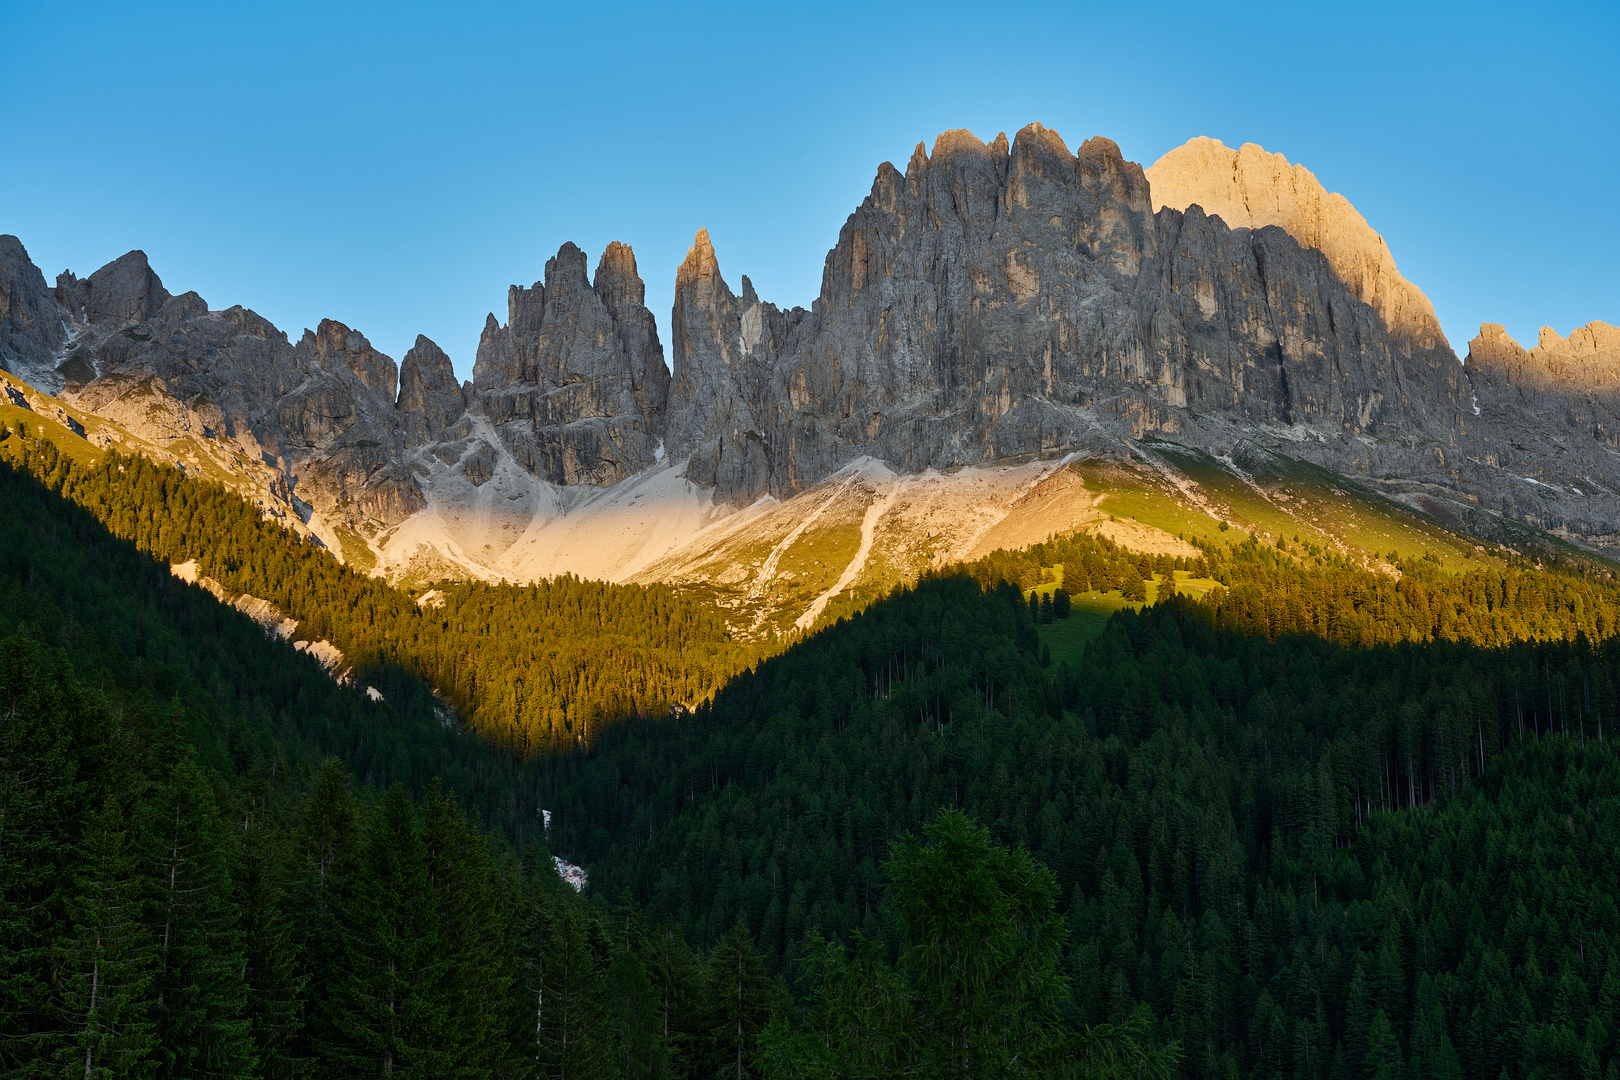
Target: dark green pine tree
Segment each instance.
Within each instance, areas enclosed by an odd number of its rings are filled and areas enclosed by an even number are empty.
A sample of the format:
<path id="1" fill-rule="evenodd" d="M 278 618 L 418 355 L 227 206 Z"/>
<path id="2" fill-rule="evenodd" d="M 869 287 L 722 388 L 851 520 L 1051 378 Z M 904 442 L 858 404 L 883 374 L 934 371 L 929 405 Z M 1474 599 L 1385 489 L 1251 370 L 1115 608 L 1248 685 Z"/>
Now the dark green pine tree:
<path id="1" fill-rule="evenodd" d="M 886 904 L 907 945 L 900 962 L 915 994 L 917 1018 L 911 1057 L 928 1076 L 1041 1075 L 1061 1041 L 1061 1016 L 1069 991 L 1060 969 L 1066 927 L 1055 909 L 1056 884 L 1050 872 L 1023 851 L 993 846 L 987 831 L 957 810 L 943 810 L 925 830 L 929 843 L 909 834 L 896 847 L 884 870 L 890 881 Z"/>
<path id="2" fill-rule="evenodd" d="M 603 1013 L 603 984 L 581 912 L 573 904 L 554 904 L 538 912 L 533 937 L 535 948 L 531 963 L 536 1014 L 536 1056 L 538 1075 L 556 1080 L 584 1080 L 612 1076 L 616 1064 Z"/>
<path id="3" fill-rule="evenodd" d="M 341 953 L 327 979 L 326 1022 L 320 1049 L 325 1071 L 357 1076 L 434 1075 L 418 1069 L 432 1035 L 440 1029 L 442 1017 L 435 1014 L 435 988 L 443 977 L 444 957 L 439 953 L 436 920 L 417 811 L 397 784 L 371 813 L 348 882 L 333 883 L 342 903 L 333 907 Z"/>
<path id="4" fill-rule="evenodd" d="M 317 1043 L 334 1041 L 335 1035 L 328 1026 L 329 1015 L 321 1005 L 331 999 L 332 979 L 343 961 L 342 928 L 337 917 L 347 899 L 347 888 L 353 883 L 359 842 L 358 811 L 345 768 L 339 760 L 330 757 L 321 764 L 312 789 L 301 809 L 287 909 L 294 914 L 295 943 L 299 954 L 299 978 L 304 981 L 304 1007 L 293 1056 L 306 1062 L 315 1058 Z"/>
<path id="5" fill-rule="evenodd" d="M 285 833 L 268 821 L 266 813 L 249 811 L 244 814 L 244 832 L 237 882 L 237 903 L 242 916 L 248 1018 L 259 1063 L 259 1074 L 269 1080 L 288 1080 L 298 1074 L 298 1063 L 293 1053 L 302 1022 L 303 990 L 308 977 L 299 971 L 295 929 L 288 914 L 287 865 L 290 857 Z"/>
<path id="6" fill-rule="evenodd" d="M 759 1037 L 772 1016 L 786 1005 L 780 983 L 768 974 L 746 926 L 739 922 L 718 940 L 710 954 L 705 977 L 705 991 L 709 1013 L 710 1054 L 707 1075 L 735 1080 L 758 1075 L 756 1061 Z"/>
<path id="7" fill-rule="evenodd" d="M 1364 1074 L 1368 1080 L 1403 1080 L 1404 1072 L 1400 1045 L 1386 1013 L 1380 1008 L 1375 1014 L 1368 1032 L 1366 1061 Z"/>
<path id="8" fill-rule="evenodd" d="M 1357 960 L 1346 994 L 1342 1063 L 1347 1073 L 1347 1080 L 1359 1080 L 1369 1052 L 1369 1034 L 1373 1021 L 1373 1008 L 1362 963 Z"/>
<path id="9" fill-rule="evenodd" d="M 88 820 L 79 848 L 65 928 L 52 944 L 51 966 L 57 981 L 51 1012 L 56 1036 L 48 1056 L 43 1054 L 33 1063 L 38 1075 L 70 1075 L 90 1078 L 151 1076 L 157 1071 L 154 976 L 157 950 L 141 917 L 143 881 L 137 870 L 137 852 L 130 841 L 126 806 L 110 798 Z M 31 1070 L 25 1066 L 12 1075 L 29 1075 Z"/>
<path id="10" fill-rule="evenodd" d="M 699 1055 L 701 1036 L 702 969 L 700 960 L 688 946 L 678 926 L 670 921 L 649 931 L 644 953 L 646 970 L 654 992 L 658 1027 L 662 1043 L 669 1057 L 671 1071 L 679 1076 L 691 1074 Z"/>
<path id="11" fill-rule="evenodd" d="M 214 789 L 180 739 L 181 715 L 176 705 L 163 723 L 167 733 L 154 748 L 156 762 L 173 761 L 149 791 L 142 817 L 143 867 L 148 878 L 147 916 L 156 951 L 153 991 L 160 1077 L 235 1076 L 251 1072 L 256 1064 L 244 979 L 245 957 L 232 876 L 239 832 L 221 818 Z"/>
<path id="12" fill-rule="evenodd" d="M 661 1019 L 658 997 L 646 968 L 636 951 L 627 949 L 619 952 L 605 973 L 603 981 L 607 1007 L 607 1022 L 611 1040 L 618 1052 L 618 1072 L 627 1080 L 655 1080 L 669 1075 L 669 1056 L 661 1031 Z"/>
<path id="13" fill-rule="evenodd" d="M 415 988 L 426 1024 L 419 1066 L 424 1075 L 480 1080 L 507 1066 L 499 1037 L 505 1025 L 504 1006 L 513 985 L 508 936 L 498 907 L 492 862 L 485 838 L 435 780 L 429 791 L 422 834 L 426 874 L 437 936 L 438 965 Z"/>
<path id="14" fill-rule="evenodd" d="M 83 748 L 76 744 L 73 718 L 68 707 L 71 693 L 65 679 L 46 670 L 47 659 L 35 643 L 17 635 L 0 642 L 0 789 L 0 1072 L 19 1070 L 44 1051 L 51 990 L 48 959 L 61 899 L 72 891 L 70 852 L 89 791 L 80 773 Z"/>

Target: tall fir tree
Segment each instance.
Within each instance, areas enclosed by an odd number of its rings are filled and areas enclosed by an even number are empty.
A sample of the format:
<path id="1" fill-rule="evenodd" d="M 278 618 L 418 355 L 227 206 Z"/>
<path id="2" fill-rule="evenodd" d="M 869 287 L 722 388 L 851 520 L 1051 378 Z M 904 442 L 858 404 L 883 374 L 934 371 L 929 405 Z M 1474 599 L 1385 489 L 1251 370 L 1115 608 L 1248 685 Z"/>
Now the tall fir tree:
<path id="1" fill-rule="evenodd" d="M 218 812 L 219 797 L 180 738 L 181 713 L 175 705 L 163 725 L 166 734 L 154 749 L 158 761 L 173 761 L 160 774 L 144 804 L 142 832 L 148 886 L 147 911 L 156 952 L 154 978 L 156 1032 L 159 1042 L 159 1078 L 239 1076 L 254 1070 L 256 1058 L 247 1011 L 246 962 L 232 876 L 240 829 L 231 829 Z"/>
<path id="2" fill-rule="evenodd" d="M 335 920 L 340 930 L 341 956 L 327 981 L 328 1042 L 321 1048 L 335 1066 L 353 1076 L 413 1077 L 435 1075 L 431 1066 L 438 1063 L 433 1051 L 444 1024 L 444 1002 L 439 993 L 448 959 L 441 952 L 417 811 L 399 785 L 394 785 L 371 813 Z"/>

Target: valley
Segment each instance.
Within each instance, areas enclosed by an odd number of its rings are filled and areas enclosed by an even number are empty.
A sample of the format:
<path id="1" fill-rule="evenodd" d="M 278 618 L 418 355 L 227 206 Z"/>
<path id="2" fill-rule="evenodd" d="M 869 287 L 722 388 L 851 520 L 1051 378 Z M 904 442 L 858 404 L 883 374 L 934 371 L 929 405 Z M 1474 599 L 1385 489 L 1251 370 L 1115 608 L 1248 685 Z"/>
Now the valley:
<path id="1" fill-rule="evenodd" d="M 963 1076 L 1308 1080 L 1612 1077 L 1620 1066 L 1620 920 L 1607 861 L 1620 829 L 1620 563 L 1616 330 L 1597 321 L 1524 350 L 1491 323 L 1457 356 L 1424 296 L 1351 203 L 1278 154 L 1196 138 L 1144 170 L 1103 137 L 1070 147 L 1035 123 L 1008 139 L 950 130 L 877 178 L 836 237 L 814 305 L 783 309 L 725 278 L 708 232 L 695 234 L 661 323 L 627 244 L 609 243 L 595 266 L 570 242 L 486 321 L 469 380 L 424 336 L 398 362 L 332 318 L 294 338 L 252 311 L 170 292 L 139 250 L 50 287 L 17 238 L 0 235 L 0 1070 L 21 1075 L 603 1077 Z"/>

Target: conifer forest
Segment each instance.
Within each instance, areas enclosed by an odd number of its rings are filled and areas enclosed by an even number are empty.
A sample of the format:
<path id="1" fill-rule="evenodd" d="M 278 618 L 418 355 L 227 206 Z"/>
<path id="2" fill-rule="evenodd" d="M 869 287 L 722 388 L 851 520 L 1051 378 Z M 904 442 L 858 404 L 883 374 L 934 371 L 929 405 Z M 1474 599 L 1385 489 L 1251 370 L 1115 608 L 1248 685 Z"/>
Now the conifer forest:
<path id="1" fill-rule="evenodd" d="M 1196 1078 L 1200 1080 L 1620 1080 L 1620 583 L 1597 562 L 1506 561 L 1458 569 L 1413 556 L 1373 569 L 1326 548 L 1244 534 L 1191 540 L 1197 555 L 1144 554 L 1084 532 L 942 568 L 811 634 L 745 637 L 689 591 L 560 577 L 530 585 L 436 582 L 434 599 L 348 569 L 226 489 L 136 455 L 72 456 L 25 425 L 0 434 L 0 1073 L 21 1077 L 791 1078 Z M 289 642 L 169 569 L 188 560 L 224 593 L 265 599 L 297 624 Z M 1088 640 L 1062 636 L 1087 596 L 1120 602 Z M 292 644 L 321 639 L 343 652 L 342 679 Z"/>

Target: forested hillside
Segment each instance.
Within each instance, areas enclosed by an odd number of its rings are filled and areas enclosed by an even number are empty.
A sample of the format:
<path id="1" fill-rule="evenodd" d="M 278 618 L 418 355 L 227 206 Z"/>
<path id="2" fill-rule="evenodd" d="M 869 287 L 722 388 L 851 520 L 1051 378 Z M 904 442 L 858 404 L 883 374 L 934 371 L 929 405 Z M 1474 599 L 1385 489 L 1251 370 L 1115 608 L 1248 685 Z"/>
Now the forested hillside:
<path id="1" fill-rule="evenodd" d="M 1308 635 L 1246 633 L 1229 596 L 1207 605 L 1184 597 L 1115 617 L 1076 670 L 1039 667 L 1037 626 L 1016 587 L 985 591 L 967 576 L 926 581 L 733 681 L 689 725 L 630 724 L 603 737 L 592 752 L 546 763 L 560 815 L 552 836 L 608 893 L 627 889 L 657 917 L 674 916 L 700 941 L 741 920 L 757 933 L 764 954 L 796 980 L 815 980 L 806 932 L 879 941 L 891 957 L 899 948 L 880 870 L 895 841 L 949 805 L 988 825 L 995 840 L 1029 850 L 1054 876 L 1078 1018 L 1118 1022 L 1147 1005 L 1159 1040 L 1179 1039 L 1185 1076 L 1407 1077 L 1607 1075 L 1614 1068 L 1620 929 L 1611 856 L 1620 840 L 1620 771 L 1612 740 L 1620 672 L 1620 640 L 1596 644 L 1579 631 L 1587 614 L 1546 598 L 1596 586 L 1532 575 L 1514 580 L 1544 618 L 1563 623 L 1562 640 L 1493 651 L 1451 640 L 1356 649 Z M 1475 581 L 1432 582 L 1448 603 Z"/>
<path id="2" fill-rule="evenodd" d="M 1080 535 L 937 575 L 742 671 L 772 647 L 729 643 L 719 619 L 670 592 L 562 580 L 534 587 L 447 586 L 438 608 L 344 570 L 223 492 L 133 457 L 72 464 L 47 443 L 9 432 L 0 466 L 0 692 L 0 1062 L 20 1074 L 299 1076 L 922 1076 L 969 1075 L 1398 1078 L 1619 1076 L 1620 923 L 1612 856 L 1620 842 L 1620 773 L 1612 741 L 1620 694 L 1619 593 L 1609 577 L 1511 566 L 1448 574 L 1419 558 L 1370 569 L 1301 543 L 1203 542 L 1194 558 L 1149 557 Z M 374 703 L 203 591 L 172 578 L 165 564 L 191 558 L 211 577 L 301 615 L 301 635 L 336 640 L 386 699 Z M 1120 613 L 1069 662 L 1043 666 L 1044 610 L 1020 589 L 1043 582 L 1160 602 Z M 592 885 L 578 897 L 551 872 L 550 850 L 587 867 Z M 483 737 L 443 724 L 430 684 L 464 708 Z M 1203 597 L 1169 586 L 1195 576 Z"/>
<path id="3" fill-rule="evenodd" d="M 0 456 L 90 513 L 114 535 L 171 564 L 196 560 L 202 573 L 230 591 L 264 598 L 300 621 L 298 638 L 331 640 L 361 672 L 389 664 L 406 668 L 446 696 L 479 735 L 524 757 L 591 741 L 602 727 L 625 715 L 663 715 L 672 704 L 694 704 L 775 644 L 733 642 L 719 614 L 681 597 L 666 586 L 617 586 L 565 577 L 527 586 L 457 583 L 443 585 L 429 604 L 415 604 L 409 594 L 342 566 L 326 552 L 260 516 L 251 504 L 218 484 L 198 481 L 147 458 L 110 452 L 88 461 L 70 458 L 48 439 L 29 437 L 25 423 L 15 432 L 0 424 Z"/>
<path id="4" fill-rule="evenodd" d="M 801 1048 L 786 1025 L 797 1006 L 741 925 L 695 952 L 674 923 L 650 924 L 634 906 L 589 904 L 561 882 L 542 843 L 535 765 L 443 723 L 428 690 L 402 667 L 375 667 L 366 677 L 387 691 L 382 703 L 330 679 L 315 662 L 108 531 L 87 512 L 6 463 L 0 466 L 0 803 L 0 1066 L 8 1075 L 116 1077 L 537 1076 L 708 1077 L 733 1070 L 800 1076 Z M 1163 1074 L 1173 1056 L 1144 1045 L 1136 1028 L 1079 1031 L 1055 1013 L 1024 1032 L 1039 1036 L 1041 1074 L 1067 1075 L 1087 1059 Z M 911 1051 L 1004 1063 L 1024 1052 L 1010 1037 L 1019 984 L 1002 980 L 974 1004 L 974 1033 L 965 1043 L 949 1030 L 910 1034 Z M 1007 904 L 996 873 L 1009 855 L 981 844 L 967 860 L 991 886 L 980 905 L 991 918 Z M 906 999 L 913 1015 L 953 1016 L 951 985 L 920 978 Z M 1050 986 L 1065 985 L 1048 949 L 1030 955 Z M 921 896 L 933 894 L 927 865 L 909 876 Z"/>

